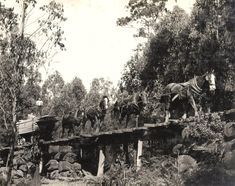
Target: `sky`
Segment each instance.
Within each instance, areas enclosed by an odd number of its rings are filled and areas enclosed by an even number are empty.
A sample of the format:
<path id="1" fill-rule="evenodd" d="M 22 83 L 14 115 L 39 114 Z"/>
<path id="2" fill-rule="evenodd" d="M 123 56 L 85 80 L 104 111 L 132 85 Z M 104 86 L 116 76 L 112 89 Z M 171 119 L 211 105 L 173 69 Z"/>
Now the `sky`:
<path id="1" fill-rule="evenodd" d="M 86 88 L 88 90 L 93 79 L 102 77 L 111 81 L 116 85 L 121 76 L 125 64 L 131 57 L 134 53 L 133 50 L 140 41 L 136 38 L 132 37 L 136 30 L 130 27 L 121 27 L 116 25 L 117 19 L 128 14 L 127 9 L 125 8 L 129 0 L 55 0 L 58 2 L 63 3 L 65 12 L 64 13 L 67 19 L 65 23 L 63 23 L 64 35 L 66 39 L 65 43 L 66 51 L 61 51 L 55 55 L 50 66 L 42 69 L 43 79 L 46 79 L 48 75 L 52 73 L 56 70 L 60 72 L 65 82 L 69 82 L 76 76 L 82 79 L 82 81 Z M 195 0 L 169 0 L 167 7 L 171 10 L 174 5 L 177 5 L 184 9 L 185 9 L 189 14 Z M 47 2 L 51 2 L 48 0 L 40 0 L 40 3 Z"/>

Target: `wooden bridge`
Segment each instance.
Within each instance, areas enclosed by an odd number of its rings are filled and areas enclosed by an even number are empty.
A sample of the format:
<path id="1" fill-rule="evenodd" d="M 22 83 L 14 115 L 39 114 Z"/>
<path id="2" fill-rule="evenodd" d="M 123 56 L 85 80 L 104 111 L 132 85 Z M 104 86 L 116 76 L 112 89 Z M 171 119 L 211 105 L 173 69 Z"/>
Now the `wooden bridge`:
<path id="1" fill-rule="evenodd" d="M 184 125 L 177 122 L 173 120 L 166 125 L 163 123 L 153 124 L 149 124 L 145 123 L 143 127 L 129 128 L 115 130 L 90 134 L 86 134 L 82 133 L 78 136 L 74 136 L 65 138 L 56 139 L 52 140 L 50 137 L 54 127 L 55 122 L 58 121 L 54 117 L 50 116 L 45 116 L 32 121 L 32 123 L 26 122 L 34 129 L 35 127 L 34 123 L 37 123 L 40 135 L 40 139 L 39 144 L 42 149 L 48 149 L 44 152 L 48 151 L 49 147 L 62 146 L 70 145 L 72 144 L 80 149 L 82 155 L 83 150 L 89 148 L 95 148 L 99 150 L 99 160 L 98 167 L 97 176 L 102 176 L 104 172 L 105 152 L 106 146 L 119 145 L 123 145 L 123 148 L 126 158 L 128 158 L 128 144 L 134 144 L 136 148 L 135 155 L 136 160 L 133 161 L 136 162 L 137 170 L 141 167 L 141 158 L 143 151 L 143 141 L 148 140 L 164 141 L 167 142 L 168 140 L 177 142 L 181 139 L 181 133 L 184 127 Z M 1 150 L 7 150 L 7 148 L 3 148 L 5 149 L 0 149 Z M 21 134 L 25 135 L 25 131 Z M 18 131 L 23 131 L 22 129 Z M 32 132 L 35 132 L 33 129 Z M 19 127 L 19 129 L 23 127 Z"/>
<path id="2" fill-rule="evenodd" d="M 104 172 L 105 153 L 104 152 L 106 146 L 117 145 L 123 145 L 126 156 L 128 156 L 128 144 L 136 144 L 137 148 L 135 158 L 136 156 L 136 161 L 137 171 L 141 166 L 141 158 L 143 150 L 143 141 L 148 140 L 157 140 L 162 141 L 173 140 L 176 144 L 181 138 L 181 133 L 185 125 L 181 125 L 174 121 L 172 121 L 167 125 L 162 123 L 156 124 L 146 124 L 142 127 L 131 128 L 121 129 L 110 131 L 91 134 L 81 134 L 77 136 L 47 141 L 43 140 L 40 142 L 42 146 L 52 146 L 70 144 L 75 144 L 81 148 L 81 153 L 82 155 L 82 150 L 90 146 L 99 148 L 99 160 L 98 167 L 97 176 L 102 176 Z"/>
<path id="3" fill-rule="evenodd" d="M 82 166 L 83 166 L 83 160 L 89 163 L 95 163 L 95 167 L 93 173 L 99 176 L 103 176 L 104 170 L 105 158 L 110 158 L 105 153 L 107 152 L 107 148 L 113 146 L 113 147 L 121 145 L 122 151 L 127 161 L 128 155 L 128 149 L 130 144 L 133 144 L 134 150 L 134 162 L 138 170 L 141 166 L 141 157 L 143 153 L 143 142 L 148 140 L 153 141 L 160 142 L 160 144 L 169 144 L 174 145 L 182 142 L 182 131 L 189 122 L 194 122 L 195 118 L 191 121 L 190 118 L 184 122 L 180 122 L 180 120 L 172 120 L 166 125 L 162 123 L 151 124 L 145 123 L 143 127 L 128 128 L 89 134 L 81 133 L 77 136 L 57 139 L 55 136 L 53 139 L 51 134 L 57 121 L 55 117 L 49 116 L 45 116 L 36 119 L 32 119 L 32 122 L 28 121 L 19 123 L 19 129 L 20 135 L 24 135 L 28 132 L 22 128 L 27 128 L 26 123 L 33 129 L 27 131 L 41 136 L 37 142 L 42 151 L 42 157 L 43 167 L 52 159 L 57 151 L 50 153 L 50 149 L 56 148 L 63 151 L 63 153 L 70 148 L 73 150 L 69 152 L 74 153 L 80 157 Z M 234 110 L 219 113 L 221 117 L 225 117 L 225 120 L 234 120 Z M 33 143 L 29 143 L 24 145 L 15 147 L 17 151 L 34 148 L 35 144 Z M 10 147 L 0 148 L 0 157 L 7 157 Z M 87 153 L 90 153 L 89 157 L 86 157 Z M 35 122 L 37 123 L 37 127 L 35 127 Z M 39 130 L 32 130 L 37 128 Z M 82 167 L 86 170 L 86 167 Z"/>

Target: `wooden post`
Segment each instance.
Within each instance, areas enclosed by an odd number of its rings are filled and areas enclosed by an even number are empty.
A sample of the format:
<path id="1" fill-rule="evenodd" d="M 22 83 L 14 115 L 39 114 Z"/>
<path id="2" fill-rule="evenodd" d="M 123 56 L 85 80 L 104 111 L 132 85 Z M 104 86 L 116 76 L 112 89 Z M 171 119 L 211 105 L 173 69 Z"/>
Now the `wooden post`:
<path id="1" fill-rule="evenodd" d="M 97 177 L 99 177 L 103 176 L 104 172 L 104 166 L 105 158 L 104 154 L 103 149 L 100 149 L 99 154 L 99 161 L 98 166 Z"/>
<path id="2" fill-rule="evenodd" d="M 138 141 L 137 141 L 133 143 L 133 147 L 134 151 L 133 152 L 134 162 L 133 162 L 135 167 L 136 165 L 137 167 L 137 153 L 138 145 Z"/>
<path id="3" fill-rule="evenodd" d="M 81 147 L 80 149 L 80 156 L 82 159 L 83 155 L 83 151 Z"/>
<path id="4" fill-rule="evenodd" d="M 125 162 L 129 167 L 130 163 L 129 155 L 128 148 L 128 143 L 124 143 L 126 144 L 123 144 L 123 148 L 125 155 Z"/>
<path id="5" fill-rule="evenodd" d="M 138 140 L 137 155 L 137 171 L 139 171 L 142 163 L 141 162 L 142 151 L 143 145 L 143 141 L 139 140 Z"/>

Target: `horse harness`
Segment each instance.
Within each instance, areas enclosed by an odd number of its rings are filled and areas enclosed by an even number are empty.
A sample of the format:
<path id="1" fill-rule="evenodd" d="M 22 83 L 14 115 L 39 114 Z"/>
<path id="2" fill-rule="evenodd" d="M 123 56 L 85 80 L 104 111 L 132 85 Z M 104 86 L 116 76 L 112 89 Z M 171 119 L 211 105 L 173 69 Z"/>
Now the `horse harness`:
<path id="1" fill-rule="evenodd" d="M 198 86 L 196 78 L 198 77 L 196 75 L 194 78 L 188 81 L 183 83 L 180 83 L 178 84 L 184 88 L 178 92 L 172 99 L 173 102 L 176 98 L 182 99 L 184 97 L 188 97 L 192 95 L 194 96 L 192 97 L 205 97 L 204 93 L 203 95 L 202 92 L 203 90 Z M 173 84 L 171 88 L 173 88 L 174 85 L 179 85 L 177 84 Z"/>

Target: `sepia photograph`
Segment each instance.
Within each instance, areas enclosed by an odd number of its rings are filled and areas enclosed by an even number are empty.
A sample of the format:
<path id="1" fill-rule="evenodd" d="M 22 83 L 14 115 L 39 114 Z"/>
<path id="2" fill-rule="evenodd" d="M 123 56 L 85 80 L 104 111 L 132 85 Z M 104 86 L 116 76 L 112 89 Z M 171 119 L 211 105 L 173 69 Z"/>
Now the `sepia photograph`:
<path id="1" fill-rule="evenodd" d="M 0 186 L 83 186 L 88 185 L 119 186 L 235 186 L 235 0 L 0 0 Z"/>

